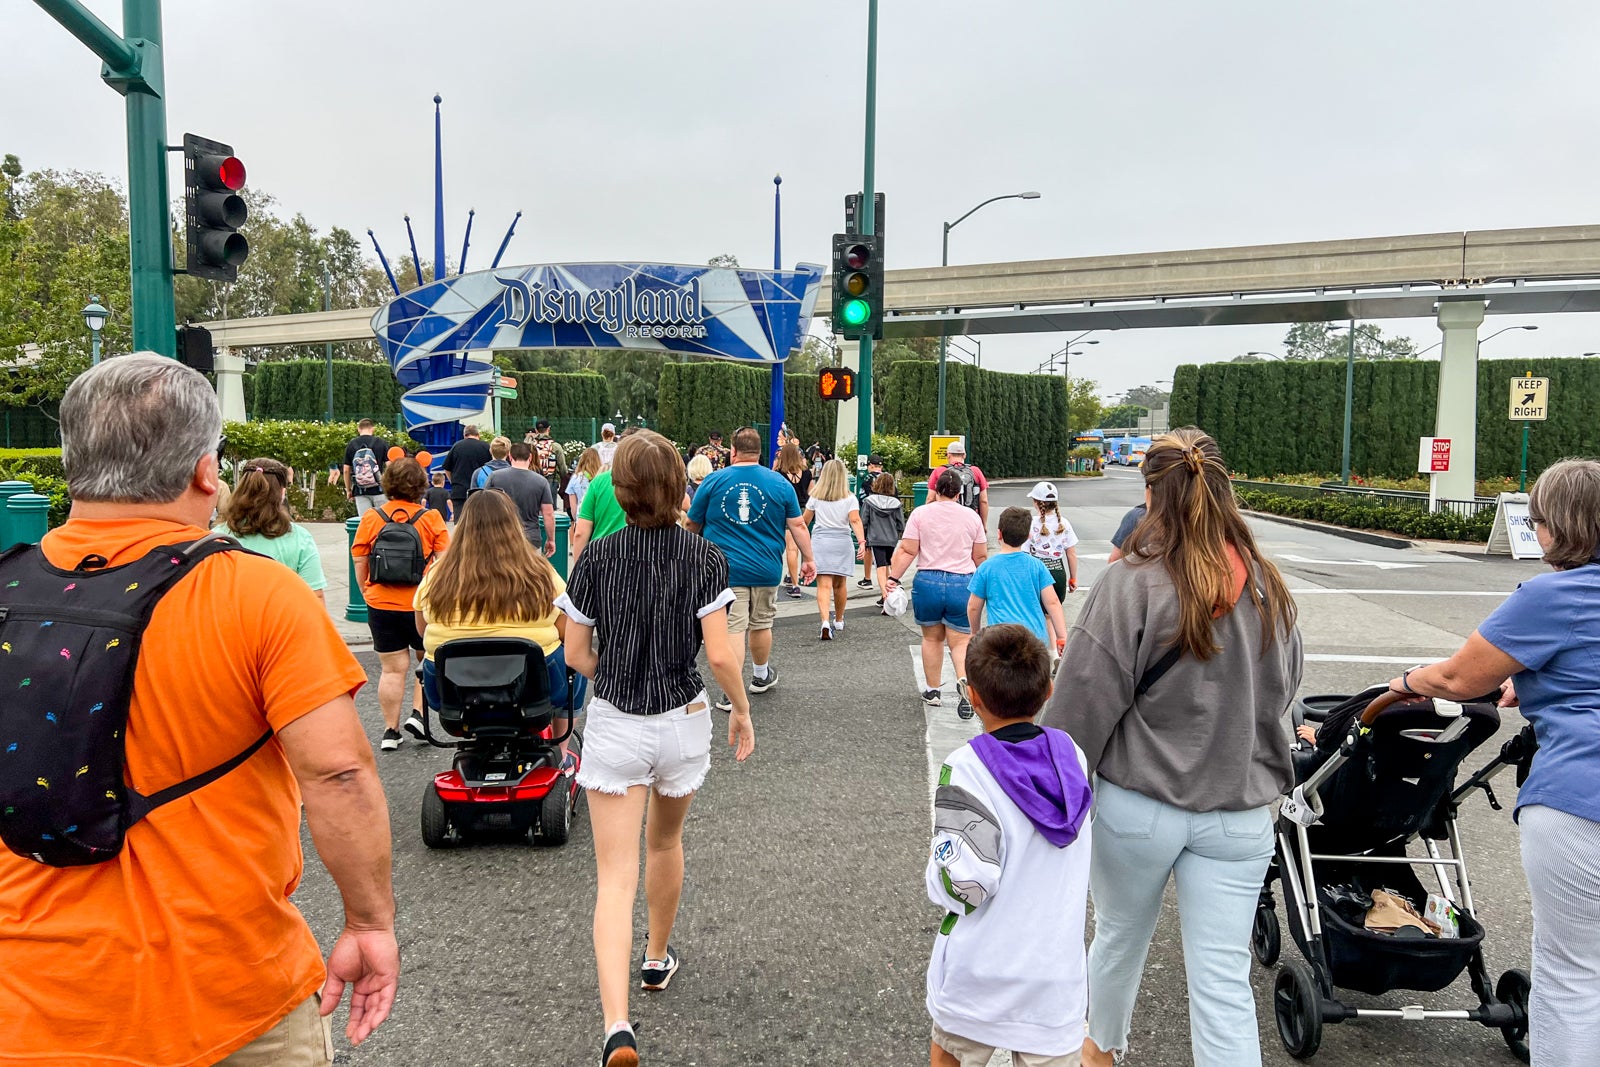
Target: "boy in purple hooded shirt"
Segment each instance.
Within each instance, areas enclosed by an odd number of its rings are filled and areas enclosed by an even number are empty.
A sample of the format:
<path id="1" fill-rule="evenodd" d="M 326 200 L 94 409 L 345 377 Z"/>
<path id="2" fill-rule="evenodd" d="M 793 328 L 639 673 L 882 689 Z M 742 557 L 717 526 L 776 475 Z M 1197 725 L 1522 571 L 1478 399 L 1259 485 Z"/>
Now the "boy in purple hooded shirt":
<path id="1" fill-rule="evenodd" d="M 925 877 L 929 898 L 947 911 L 930 958 L 926 1005 L 933 1022 L 931 1067 L 982 1067 L 997 1048 L 1009 1050 L 1017 1067 L 1078 1067 L 1083 1040 L 1086 1005 L 1085 919 L 1091 845 L 1089 814 L 1092 797 L 1084 756 L 1066 732 L 1035 726 L 1033 718 L 1051 694 L 1046 646 L 1023 625 L 991 625 L 974 637 L 967 653 L 968 695 L 986 730 L 946 759 L 935 798 L 935 831 Z"/>

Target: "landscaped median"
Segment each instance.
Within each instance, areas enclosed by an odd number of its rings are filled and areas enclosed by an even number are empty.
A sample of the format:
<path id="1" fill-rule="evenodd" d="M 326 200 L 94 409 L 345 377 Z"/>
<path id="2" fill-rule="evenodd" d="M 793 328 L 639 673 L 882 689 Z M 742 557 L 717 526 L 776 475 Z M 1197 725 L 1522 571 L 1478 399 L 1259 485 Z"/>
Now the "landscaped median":
<path id="1" fill-rule="evenodd" d="M 1291 495 L 1287 492 L 1236 484 L 1236 492 L 1241 505 L 1254 511 L 1331 524 L 1357 530 L 1389 532 L 1416 539 L 1486 543 L 1493 523 L 1494 512 L 1489 508 L 1469 517 L 1446 511 L 1430 512 L 1423 507 L 1380 503 L 1338 495 L 1307 492 L 1305 487 L 1292 487 L 1306 495 Z"/>

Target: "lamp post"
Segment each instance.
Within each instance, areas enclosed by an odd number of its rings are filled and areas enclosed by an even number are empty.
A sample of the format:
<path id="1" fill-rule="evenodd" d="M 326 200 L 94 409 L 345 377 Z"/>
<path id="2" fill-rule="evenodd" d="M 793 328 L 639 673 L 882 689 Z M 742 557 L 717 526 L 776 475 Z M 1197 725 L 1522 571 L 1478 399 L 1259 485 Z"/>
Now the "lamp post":
<path id="1" fill-rule="evenodd" d="M 110 315 L 110 311 L 99 303 L 98 296 L 91 294 L 90 303 L 82 309 L 81 314 L 91 334 L 91 365 L 97 365 L 101 357 L 101 333 Z"/>
<path id="2" fill-rule="evenodd" d="M 948 253 L 949 233 L 956 226 L 987 205 L 1001 200 L 1012 199 L 1030 200 L 1039 198 L 1041 194 L 1035 190 L 992 197 L 980 203 L 952 222 L 943 223 L 941 266 L 948 266 Z M 941 331 L 938 368 L 937 411 L 937 434 L 945 434 L 946 389 L 947 339 L 946 328 L 942 326 Z"/>
<path id="3" fill-rule="evenodd" d="M 334 389 L 333 344 L 328 342 L 325 346 L 327 404 L 326 422 L 332 423 L 334 419 Z M 325 260 L 321 265 L 324 294 L 324 312 L 331 311 L 331 273 Z"/>
<path id="4" fill-rule="evenodd" d="M 1347 486 L 1350 482 L 1353 405 L 1353 378 L 1356 332 L 1356 322 L 1352 318 L 1348 325 L 1341 325 L 1330 327 L 1330 332 L 1343 329 L 1348 331 L 1348 343 L 1344 404 L 1341 483 Z"/>

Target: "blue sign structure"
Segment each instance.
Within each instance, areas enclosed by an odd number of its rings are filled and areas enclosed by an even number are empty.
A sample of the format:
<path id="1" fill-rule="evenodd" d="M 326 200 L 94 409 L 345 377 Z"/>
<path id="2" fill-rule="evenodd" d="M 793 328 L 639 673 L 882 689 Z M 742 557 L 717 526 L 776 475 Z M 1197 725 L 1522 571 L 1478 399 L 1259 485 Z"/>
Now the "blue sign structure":
<path id="1" fill-rule="evenodd" d="M 432 448 L 455 440 L 457 421 L 482 411 L 496 377 L 488 353 L 498 350 L 552 348 L 625 348 L 648 352 L 684 353 L 769 365 L 782 362 L 803 345 L 824 272 L 820 265 L 800 264 L 794 271 L 768 271 L 688 265 L 584 263 L 489 269 L 440 280 L 398 295 L 374 315 L 372 327 L 405 392 L 401 403 L 410 429 L 438 428 L 434 433 L 415 434 Z"/>

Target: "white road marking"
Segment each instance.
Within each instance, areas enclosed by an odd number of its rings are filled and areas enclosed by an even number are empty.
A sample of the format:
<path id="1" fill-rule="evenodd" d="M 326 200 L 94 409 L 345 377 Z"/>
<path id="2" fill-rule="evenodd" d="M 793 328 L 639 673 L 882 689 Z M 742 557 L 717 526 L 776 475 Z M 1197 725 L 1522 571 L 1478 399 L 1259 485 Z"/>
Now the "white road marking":
<path id="1" fill-rule="evenodd" d="M 1317 564 L 1339 566 L 1361 566 L 1372 567 L 1382 570 L 1407 569 L 1426 566 L 1422 563 L 1353 559 L 1340 560 L 1334 559 L 1316 559 L 1290 554 L 1286 554 L 1278 557 L 1287 561 L 1304 564 Z"/>
<path id="2" fill-rule="evenodd" d="M 1447 656 L 1434 654 L 1406 657 L 1371 655 L 1305 653 L 1304 660 L 1308 662 L 1321 662 L 1410 665 L 1442 662 Z"/>
<path id="3" fill-rule="evenodd" d="M 1510 592 L 1477 590 L 1467 591 L 1392 589 L 1303 588 L 1289 590 L 1295 596 L 1322 594 L 1377 595 L 1456 597 L 1492 597 L 1504 599 L 1509 596 Z"/>

